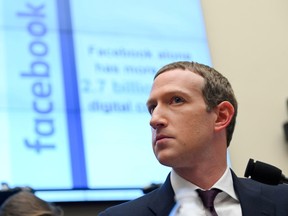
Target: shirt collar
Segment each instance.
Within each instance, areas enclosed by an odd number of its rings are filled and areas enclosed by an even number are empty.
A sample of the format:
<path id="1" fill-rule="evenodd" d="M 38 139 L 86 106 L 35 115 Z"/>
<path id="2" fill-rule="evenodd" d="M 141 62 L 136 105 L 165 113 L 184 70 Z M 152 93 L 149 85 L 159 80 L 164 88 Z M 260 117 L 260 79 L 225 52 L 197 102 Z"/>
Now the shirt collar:
<path id="1" fill-rule="evenodd" d="M 235 192 L 233 184 L 233 180 L 230 168 L 228 167 L 227 167 L 224 173 L 220 179 L 211 187 L 213 188 L 217 188 L 221 190 L 226 193 L 234 199 L 238 201 L 239 201 Z"/>
<path id="2" fill-rule="evenodd" d="M 233 185 L 233 181 L 231 171 L 229 167 L 227 167 L 224 173 L 221 177 L 211 188 L 217 188 L 221 190 L 230 196 L 234 199 L 238 201 L 239 201 L 236 195 Z M 194 191 L 199 188 L 198 186 L 188 181 L 181 177 L 173 170 L 171 172 L 170 178 L 172 187 L 175 193 L 175 194 L 179 191 L 185 188 L 189 189 Z"/>

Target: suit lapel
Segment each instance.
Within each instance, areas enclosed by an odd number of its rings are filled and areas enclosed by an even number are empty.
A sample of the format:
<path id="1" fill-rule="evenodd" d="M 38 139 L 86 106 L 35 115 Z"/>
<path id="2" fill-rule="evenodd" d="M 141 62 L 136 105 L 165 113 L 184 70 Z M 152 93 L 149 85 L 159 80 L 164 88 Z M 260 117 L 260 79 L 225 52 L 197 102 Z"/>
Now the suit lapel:
<path id="1" fill-rule="evenodd" d="M 251 180 L 246 179 L 240 180 L 231 169 L 233 181 L 234 188 L 240 202 L 241 207 L 243 216 L 270 216 L 275 215 L 275 205 L 265 197 L 264 197 L 262 188 L 261 184 L 256 184 Z M 162 186 L 158 189 L 151 193 L 155 193 L 151 198 L 148 204 L 148 206 L 155 216 L 167 216 L 170 212 L 175 204 L 174 197 L 175 196 L 170 180 L 170 173 Z"/>
<path id="2" fill-rule="evenodd" d="M 169 215 L 170 212 L 175 204 L 174 197 L 174 193 L 173 189 L 171 185 L 170 178 L 170 174 L 169 174 L 164 183 L 155 193 L 148 204 L 148 206 L 154 214 L 154 215 L 161 216 L 165 216 Z"/>
<path id="3" fill-rule="evenodd" d="M 256 184 L 251 180 L 246 179 L 241 180 L 237 177 L 233 171 L 232 170 L 233 182 L 235 191 L 239 199 L 242 211 L 242 215 L 245 216 L 249 216 L 253 215 L 254 216 L 275 215 L 275 207 L 273 203 L 263 196 L 261 184 Z"/>

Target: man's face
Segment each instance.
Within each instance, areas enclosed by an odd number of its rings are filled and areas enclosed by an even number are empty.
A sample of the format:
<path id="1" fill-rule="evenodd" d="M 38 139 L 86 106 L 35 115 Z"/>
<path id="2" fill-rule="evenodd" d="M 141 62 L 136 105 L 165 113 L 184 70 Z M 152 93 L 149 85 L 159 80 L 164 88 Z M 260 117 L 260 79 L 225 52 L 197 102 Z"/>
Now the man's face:
<path id="1" fill-rule="evenodd" d="M 214 129 L 214 125 L 218 115 L 213 111 L 207 113 L 207 107 L 202 94 L 202 90 L 204 83 L 204 78 L 199 75 L 187 70 L 175 69 L 160 74 L 154 81 L 147 104 L 151 117 L 150 123 L 152 131 L 152 143 L 154 154 L 161 164 L 175 168 L 188 167 L 198 162 L 200 163 L 203 155 L 209 153 L 209 146 L 213 143 Z"/>

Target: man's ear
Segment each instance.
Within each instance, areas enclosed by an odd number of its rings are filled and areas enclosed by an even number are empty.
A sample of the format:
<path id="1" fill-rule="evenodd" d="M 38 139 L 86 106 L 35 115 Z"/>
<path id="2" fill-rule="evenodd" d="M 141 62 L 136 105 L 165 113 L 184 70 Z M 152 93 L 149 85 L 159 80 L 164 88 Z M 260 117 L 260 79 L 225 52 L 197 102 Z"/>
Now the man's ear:
<path id="1" fill-rule="evenodd" d="M 223 101 L 215 107 L 215 111 L 217 114 L 217 118 L 215 122 L 215 130 L 218 131 L 219 131 L 226 128 L 229 124 L 230 123 L 232 118 L 234 114 L 234 109 L 233 105 L 229 102 L 227 101 Z"/>

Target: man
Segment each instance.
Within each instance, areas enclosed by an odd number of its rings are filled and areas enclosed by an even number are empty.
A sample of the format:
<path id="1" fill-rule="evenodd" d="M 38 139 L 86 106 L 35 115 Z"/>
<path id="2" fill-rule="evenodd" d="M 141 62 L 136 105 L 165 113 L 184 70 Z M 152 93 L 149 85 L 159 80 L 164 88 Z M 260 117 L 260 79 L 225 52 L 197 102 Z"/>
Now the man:
<path id="1" fill-rule="evenodd" d="M 160 69 L 155 76 L 153 85 L 147 103 L 148 110 L 151 114 L 152 144 L 154 153 L 159 162 L 173 169 L 162 186 L 148 194 L 137 199 L 108 209 L 99 215 L 104 216 L 116 216 L 120 215 L 127 216 L 168 216 L 175 204 L 174 196 L 184 190 L 191 194 L 190 202 L 194 204 L 192 215 L 211 215 L 210 210 L 204 207 L 197 190 L 205 191 L 215 187 L 220 191 L 213 202 L 218 215 L 248 216 L 267 215 L 274 215 L 281 216 L 288 215 L 288 187 L 283 185 L 279 186 L 271 186 L 256 182 L 250 179 L 240 179 L 227 167 L 227 149 L 232 138 L 237 114 L 237 103 L 229 81 L 214 69 L 208 66 L 194 62 L 176 62 L 167 65 Z"/>

